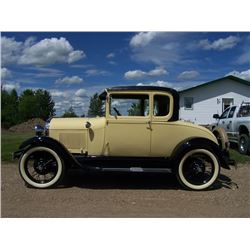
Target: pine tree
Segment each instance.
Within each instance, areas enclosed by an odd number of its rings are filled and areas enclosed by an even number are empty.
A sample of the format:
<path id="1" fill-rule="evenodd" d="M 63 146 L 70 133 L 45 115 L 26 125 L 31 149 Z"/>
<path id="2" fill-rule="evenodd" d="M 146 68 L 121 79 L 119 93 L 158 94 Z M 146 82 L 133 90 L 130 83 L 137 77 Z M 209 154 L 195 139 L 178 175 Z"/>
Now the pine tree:
<path id="1" fill-rule="evenodd" d="M 99 97 L 98 93 L 96 93 L 91 97 L 90 102 L 88 113 L 88 116 L 91 117 L 100 116 L 104 116 L 104 106 L 102 100 L 99 99 Z"/>
<path id="2" fill-rule="evenodd" d="M 78 117 L 75 112 L 72 106 L 67 110 L 66 109 L 63 115 L 61 116 L 65 118 L 68 117 L 66 118 L 73 117 Z"/>

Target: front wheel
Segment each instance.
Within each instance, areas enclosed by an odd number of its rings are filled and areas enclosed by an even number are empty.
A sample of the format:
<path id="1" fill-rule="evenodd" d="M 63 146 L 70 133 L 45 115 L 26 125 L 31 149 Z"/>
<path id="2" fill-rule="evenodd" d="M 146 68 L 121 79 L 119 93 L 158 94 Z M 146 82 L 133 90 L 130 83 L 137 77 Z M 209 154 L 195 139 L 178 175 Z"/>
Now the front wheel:
<path id="1" fill-rule="evenodd" d="M 219 175 L 220 169 L 219 161 L 212 151 L 205 149 L 201 148 L 199 149 L 194 149 L 187 152 L 182 156 L 177 166 L 177 177 L 181 185 L 188 189 L 195 190 L 203 190 L 208 188 L 215 182 Z"/>
<path id="2" fill-rule="evenodd" d="M 63 177 L 64 173 L 64 166 L 63 162 L 56 152 L 49 148 L 41 146 L 37 146 L 39 147 L 34 147 L 27 150 L 22 156 L 19 162 L 19 168 L 20 174 L 23 179 L 27 185 L 32 187 L 44 189 L 42 188 L 48 188 L 52 187 L 56 185 L 60 182 Z"/>

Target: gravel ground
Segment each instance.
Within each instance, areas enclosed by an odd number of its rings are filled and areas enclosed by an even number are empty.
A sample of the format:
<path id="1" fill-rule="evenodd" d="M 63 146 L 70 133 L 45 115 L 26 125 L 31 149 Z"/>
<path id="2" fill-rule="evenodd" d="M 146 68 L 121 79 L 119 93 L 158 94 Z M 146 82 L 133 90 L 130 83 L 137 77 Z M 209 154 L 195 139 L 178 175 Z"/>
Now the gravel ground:
<path id="1" fill-rule="evenodd" d="M 2 217 L 250 217 L 250 165 L 240 165 L 237 170 L 226 170 L 222 169 L 220 178 L 211 190 L 207 191 L 188 191 L 181 189 L 173 175 L 159 174 L 90 174 L 86 175 L 82 171 L 76 170 L 69 171 L 63 185 L 53 189 L 42 190 L 27 188 L 19 176 L 18 169 L 16 164 L 3 164 L 1 171 L 2 176 L 1 195 L 1 213 Z"/>

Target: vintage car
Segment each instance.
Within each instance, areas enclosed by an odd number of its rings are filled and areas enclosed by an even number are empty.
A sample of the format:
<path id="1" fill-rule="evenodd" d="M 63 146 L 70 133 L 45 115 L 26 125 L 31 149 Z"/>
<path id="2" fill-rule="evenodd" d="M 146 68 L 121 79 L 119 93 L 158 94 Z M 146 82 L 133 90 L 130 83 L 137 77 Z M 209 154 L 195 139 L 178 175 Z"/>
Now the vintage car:
<path id="1" fill-rule="evenodd" d="M 167 173 L 171 172 L 175 174 L 181 185 L 188 189 L 195 190 L 203 190 L 209 188 L 216 180 L 220 172 L 220 167 L 228 168 L 231 163 L 228 152 L 229 144 L 223 130 L 216 131 L 216 136 L 206 128 L 179 120 L 179 93 L 173 89 L 153 86 L 125 86 L 123 87 L 113 87 L 105 90 L 99 97 L 103 102 L 106 108 L 104 117 L 86 118 L 53 118 L 45 125 L 45 129 L 36 126 L 37 135 L 21 144 L 18 151 L 14 153 L 14 158 L 19 158 L 19 165 L 20 175 L 28 186 L 39 188 L 48 188 L 56 185 L 62 180 L 66 170 L 73 167 L 80 167 L 87 171 L 151 172 Z"/>

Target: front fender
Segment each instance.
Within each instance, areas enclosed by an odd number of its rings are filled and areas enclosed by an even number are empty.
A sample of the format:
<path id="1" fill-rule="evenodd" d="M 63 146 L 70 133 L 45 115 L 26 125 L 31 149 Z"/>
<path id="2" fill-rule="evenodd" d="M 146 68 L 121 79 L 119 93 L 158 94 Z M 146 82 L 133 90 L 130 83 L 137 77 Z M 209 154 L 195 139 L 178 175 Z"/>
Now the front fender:
<path id="1" fill-rule="evenodd" d="M 217 157 L 220 163 L 221 167 L 228 169 L 230 169 L 229 165 L 233 164 L 233 161 L 229 159 L 229 155 L 228 151 L 224 150 L 221 150 L 219 146 L 214 142 L 210 140 L 205 138 L 193 137 L 194 138 L 189 138 L 183 141 L 177 145 L 172 154 L 171 157 L 172 162 L 175 163 L 179 161 L 177 160 L 187 152 L 193 149 L 200 148 L 206 148 L 212 150 Z"/>
<path id="2" fill-rule="evenodd" d="M 29 149 L 36 146 L 44 146 L 52 149 L 56 151 L 59 155 L 66 163 L 71 165 L 74 164 L 80 166 L 80 165 L 72 155 L 63 144 L 62 144 L 58 141 L 50 137 L 44 136 L 35 136 L 25 141 L 19 146 L 19 150 L 13 153 L 13 158 L 20 158 L 23 153 Z"/>

